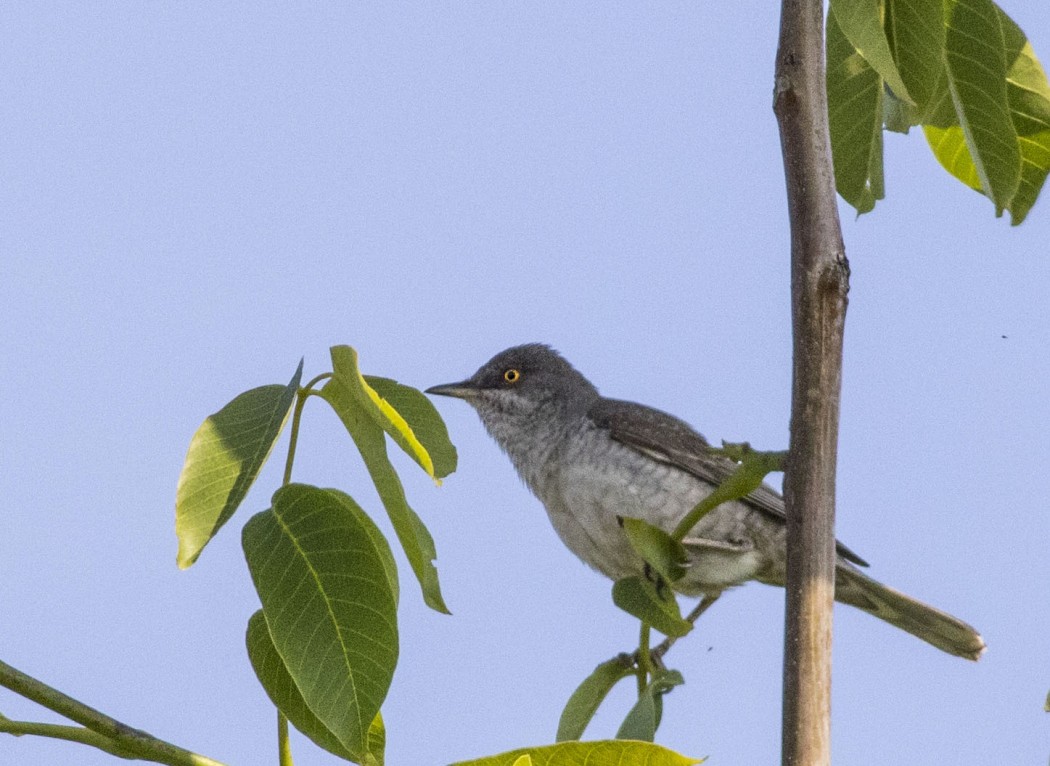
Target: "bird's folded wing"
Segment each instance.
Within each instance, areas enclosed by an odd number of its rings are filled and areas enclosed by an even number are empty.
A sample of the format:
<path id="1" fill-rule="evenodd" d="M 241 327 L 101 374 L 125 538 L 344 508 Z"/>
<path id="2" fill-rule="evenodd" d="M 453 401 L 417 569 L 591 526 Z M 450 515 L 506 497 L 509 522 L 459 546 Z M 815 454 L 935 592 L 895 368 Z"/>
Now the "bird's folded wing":
<path id="1" fill-rule="evenodd" d="M 660 410 L 631 402 L 605 398 L 596 403 L 588 413 L 598 427 L 607 429 L 613 439 L 656 459 L 674 466 L 716 487 L 737 469 L 738 464 L 724 456 L 712 453 L 710 445 L 704 437 L 683 421 Z M 783 499 L 780 494 L 767 485 L 762 484 L 743 499 L 750 506 L 781 521 L 786 521 Z M 847 560 L 862 566 L 868 566 L 866 562 L 841 543 L 837 543 L 838 553 Z"/>

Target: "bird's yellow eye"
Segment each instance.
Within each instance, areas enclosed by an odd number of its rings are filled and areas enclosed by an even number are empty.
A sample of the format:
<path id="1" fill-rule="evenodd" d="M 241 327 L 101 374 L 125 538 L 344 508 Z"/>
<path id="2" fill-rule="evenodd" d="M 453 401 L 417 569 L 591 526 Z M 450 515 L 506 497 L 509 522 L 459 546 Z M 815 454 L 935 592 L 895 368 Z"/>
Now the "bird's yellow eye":
<path id="1" fill-rule="evenodd" d="M 521 377 L 521 373 L 516 369 L 509 369 L 504 372 L 503 377 L 506 382 L 512 384 L 516 383 Z"/>

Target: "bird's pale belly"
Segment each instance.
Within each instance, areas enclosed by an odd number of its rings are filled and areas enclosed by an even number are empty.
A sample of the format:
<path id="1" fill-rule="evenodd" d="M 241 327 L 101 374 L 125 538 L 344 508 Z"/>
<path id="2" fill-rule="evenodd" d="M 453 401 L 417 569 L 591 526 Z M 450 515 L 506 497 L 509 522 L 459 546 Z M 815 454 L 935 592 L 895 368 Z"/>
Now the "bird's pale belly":
<path id="1" fill-rule="evenodd" d="M 631 481 L 632 474 L 613 462 L 601 465 L 575 465 L 563 470 L 557 481 L 548 481 L 539 495 L 558 534 L 567 547 L 586 563 L 614 580 L 640 574 L 644 571 L 644 563 L 627 541 L 617 517 L 639 518 L 670 532 L 680 519 L 712 490 L 710 486 L 670 466 L 652 465 L 645 482 Z M 675 587 L 682 592 L 692 595 L 718 591 L 755 578 L 765 563 L 757 548 L 738 550 L 713 546 L 690 546 L 690 564 L 688 574 Z M 718 508 L 702 519 L 689 536 L 718 541 L 750 540 L 745 521 L 750 515 L 746 507 L 732 503 Z"/>

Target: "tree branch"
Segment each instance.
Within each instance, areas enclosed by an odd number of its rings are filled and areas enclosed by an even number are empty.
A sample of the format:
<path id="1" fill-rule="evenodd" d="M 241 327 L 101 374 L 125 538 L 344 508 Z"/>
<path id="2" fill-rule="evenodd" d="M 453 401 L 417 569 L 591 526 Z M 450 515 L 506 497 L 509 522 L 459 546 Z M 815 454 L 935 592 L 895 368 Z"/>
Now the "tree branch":
<path id="1" fill-rule="evenodd" d="M 224 766 L 218 762 L 158 739 L 145 732 L 131 727 L 104 714 L 0 661 L 0 685 L 5 687 L 81 725 L 101 738 L 90 737 L 87 733 L 76 735 L 76 740 L 124 757 L 152 761 L 170 766 Z M 22 726 L 21 730 L 8 732 L 14 734 L 33 734 L 58 737 L 64 739 L 74 739 L 74 727 L 56 727 L 51 731 L 47 725 L 7 721 L 6 724 Z M 29 731 L 25 726 L 37 726 L 36 730 Z"/>
<path id="2" fill-rule="evenodd" d="M 793 333 L 793 377 L 790 450 L 785 480 L 785 499 L 787 514 L 787 570 L 782 763 L 786 766 L 823 766 L 830 763 L 830 701 L 832 614 L 835 560 L 834 527 L 834 496 L 843 337 L 849 273 L 837 210 L 827 114 L 823 35 L 823 0 L 783 0 L 776 68 L 774 109 L 780 130 L 791 228 L 791 282 Z"/>

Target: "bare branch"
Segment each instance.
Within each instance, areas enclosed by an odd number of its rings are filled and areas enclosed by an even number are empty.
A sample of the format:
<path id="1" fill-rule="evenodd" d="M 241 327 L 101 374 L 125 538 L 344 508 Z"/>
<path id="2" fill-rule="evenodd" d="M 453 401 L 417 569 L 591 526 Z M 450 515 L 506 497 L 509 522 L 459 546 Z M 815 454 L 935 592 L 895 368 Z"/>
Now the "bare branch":
<path id="1" fill-rule="evenodd" d="M 837 210 L 827 117 L 823 35 L 823 0 L 783 0 L 780 36 L 776 65 L 774 107 L 780 130 L 791 225 L 791 281 L 794 352 L 790 451 L 785 479 L 785 501 L 787 513 L 787 605 L 784 676 L 783 763 L 787 766 L 823 766 L 830 763 L 830 697 L 832 618 L 835 558 L 834 527 L 834 495 L 843 336 L 849 273 Z"/>

